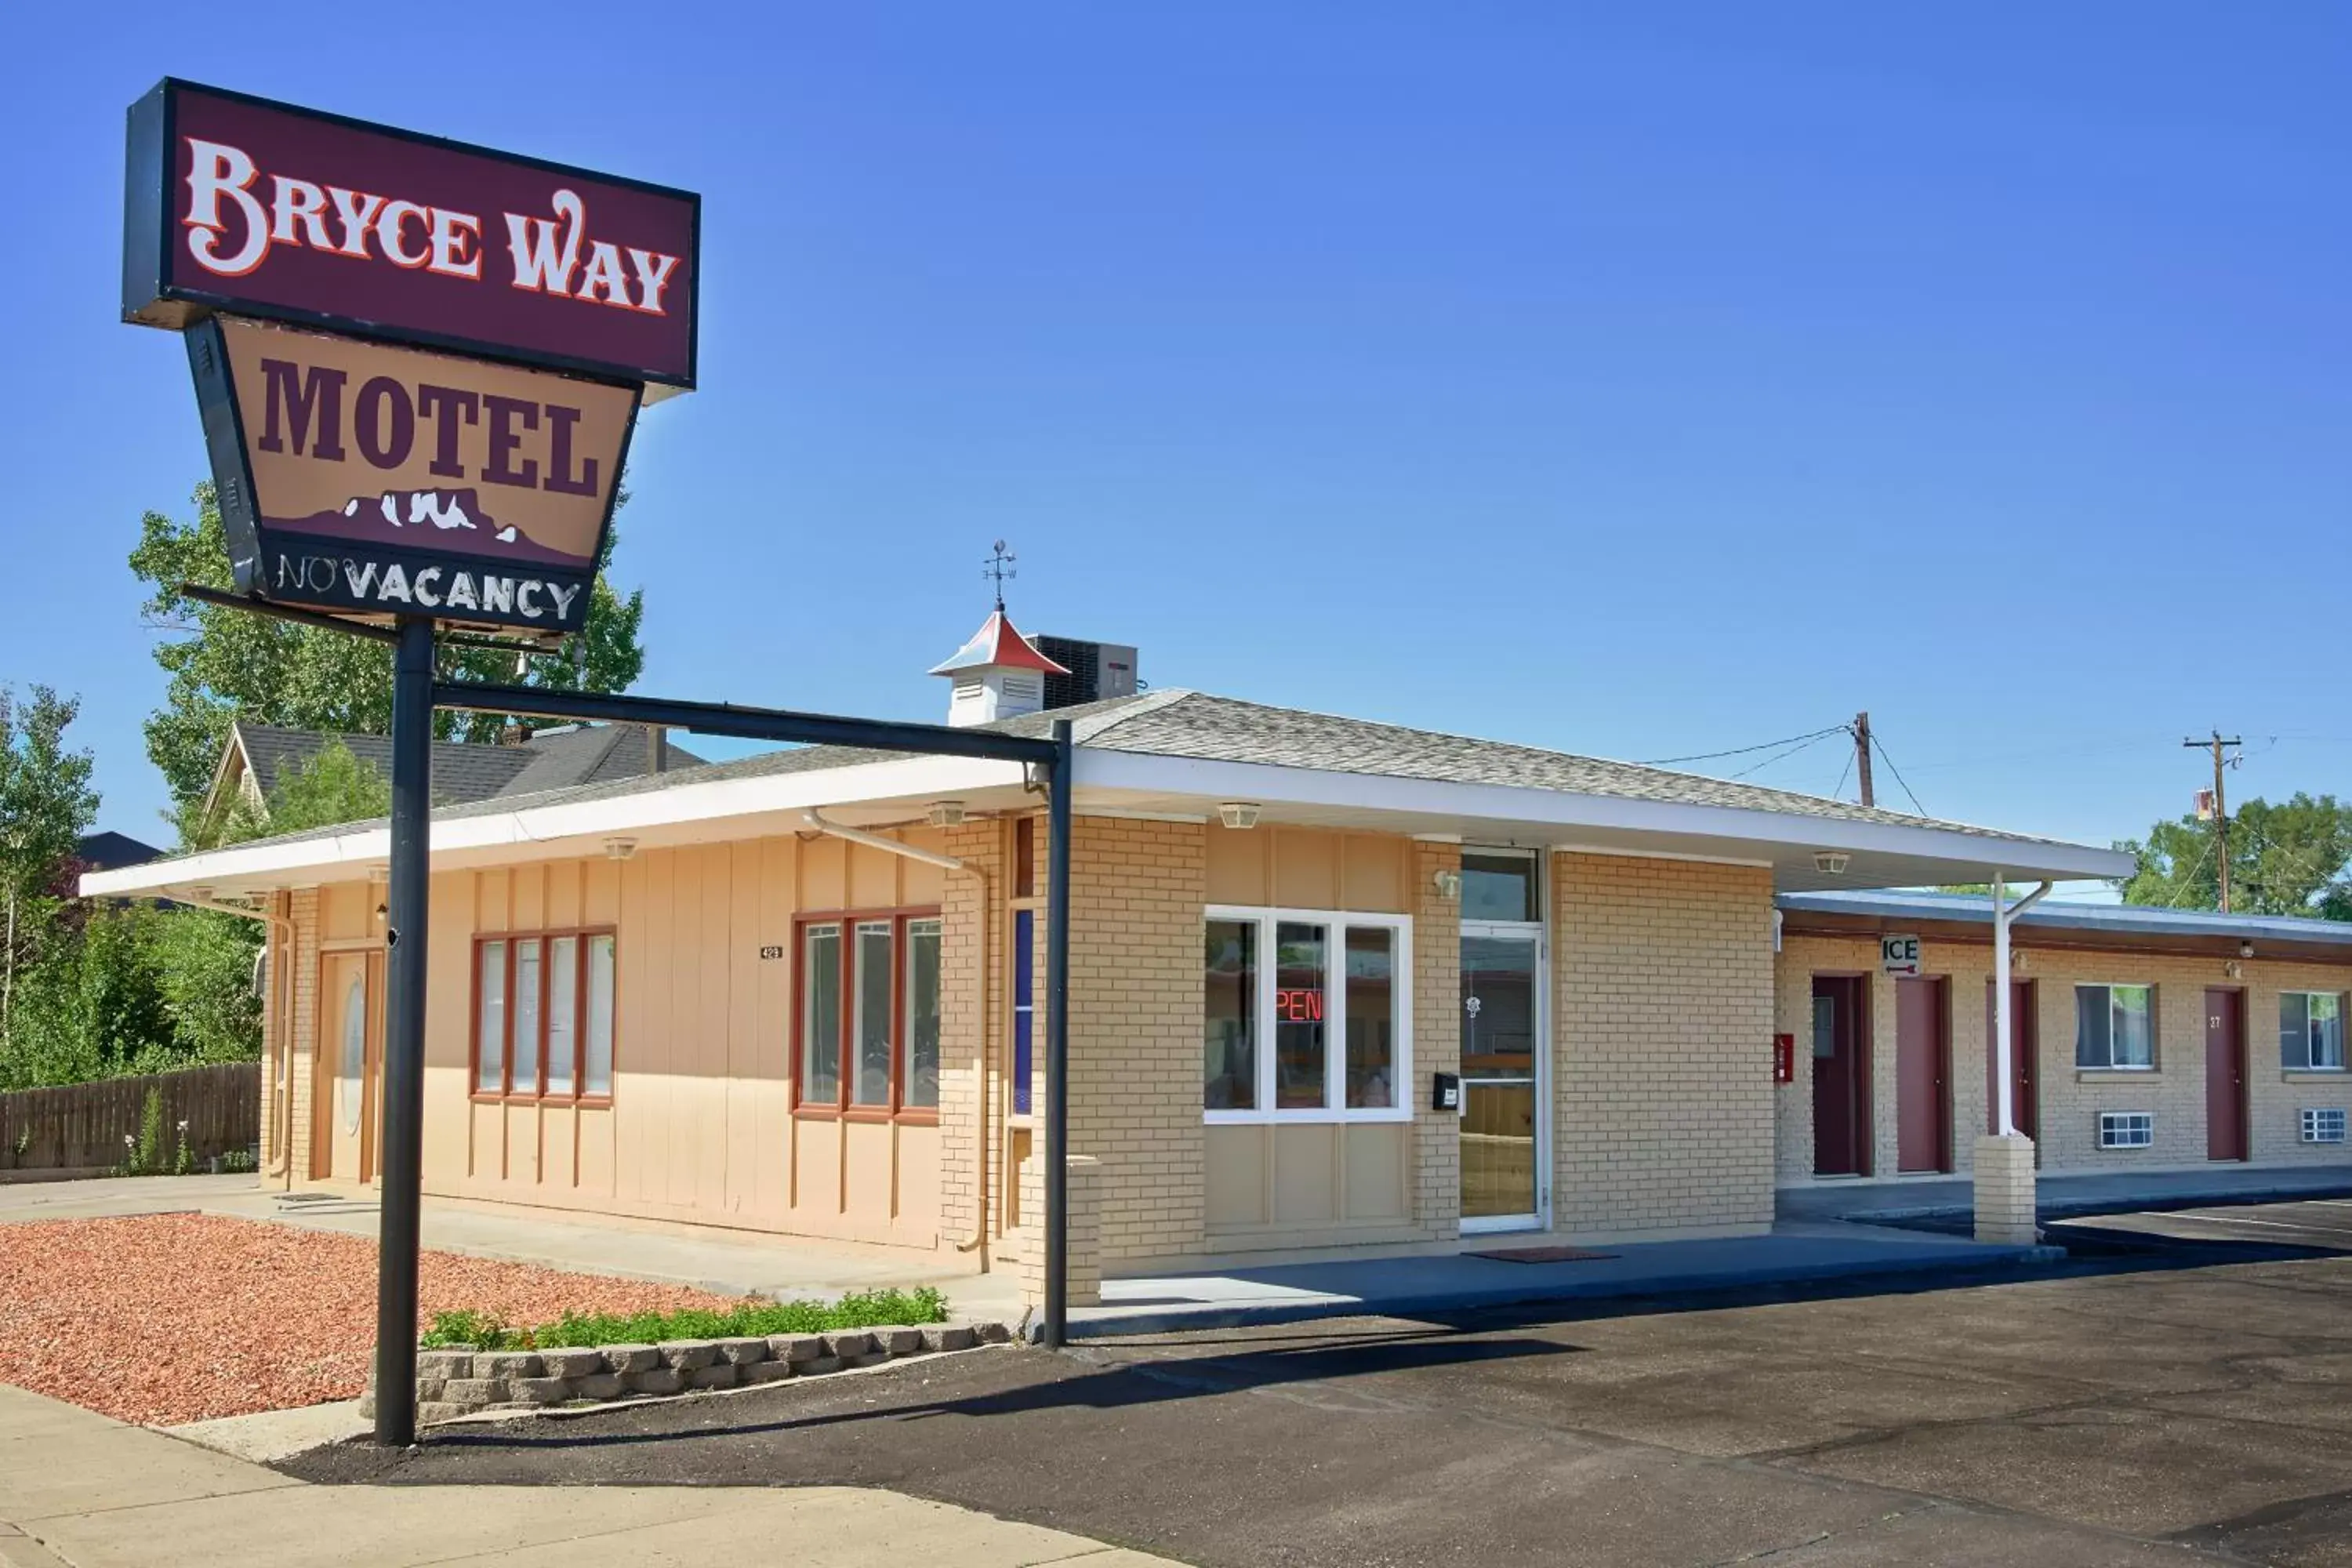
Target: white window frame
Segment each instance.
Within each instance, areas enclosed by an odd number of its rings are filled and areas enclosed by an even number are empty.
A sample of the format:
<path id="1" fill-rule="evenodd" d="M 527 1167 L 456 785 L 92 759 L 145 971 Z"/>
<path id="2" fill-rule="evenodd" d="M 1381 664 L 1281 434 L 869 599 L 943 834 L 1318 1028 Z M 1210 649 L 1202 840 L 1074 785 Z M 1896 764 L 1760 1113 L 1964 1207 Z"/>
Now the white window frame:
<path id="1" fill-rule="evenodd" d="M 2279 992 L 2281 1005 L 2290 995 L 2305 998 L 2305 1016 L 2303 1032 L 2305 1052 L 2303 1061 L 2286 1068 L 2287 1071 L 2340 1073 L 2347 1071 L 2347 1062 L 2352 1060 L 2352 1041 L 2347 1041 L 2347 1008 L 2345 994 L 2341 992 L 2292 988 Z M 2310 1059 L 2311 1030 L 2309 1014 L 2309 1000 L 2324 996 L 2336 1005 L 2337 1045 L 2338 1061 L 2333 1064 L 2315 1064 Z"/>
<path id="2" fill-rule="evenodd" d="M 2104 1151 L 2129 1151 L 2154 1148 L 2154 1111 L 2142 1110 L 2105 1110 L 2099 1112 L 2099 1130 L 2098 1147 Z M 2137 1121 L 2144 1124 L 2145 1137 L 2126 1141 L 2110 1141 L 2110 1131 L 2121 1131 L 2125 1122 Z"/>
<path id="3" fill-rule="evenodd" d="M 2347 1115 L 2345 1109 L 2335 1107 L 2306 1107 L 2300 1110 L 2300 1142 L 2305 1144 L 2341 1144 L 2347 1142 Z M 2320 1135 L 2323 1125 L 2333 1125 L 2333 1136 Z"/>
<path id="4" fill-rule="evenodd" d="M 1212 905 L 1205 907 L 1203 923 L 1215 921 L 1252 923 L 1257 928 L 1256 1106 L 1249 1109 L 1202 1109 L 1207 1125 L 1412 1121 L 1417 1108 L 1412 1064 L 1412 918 L 1406 914 L 1280 907 Z M 1276 1109 L 1276 927 L 1282 922 L 1315 923 L 1327 927 L 1325 977 L 1326 1105 L 1315 1108 Z M 1386 1108 L 1346 1107 L 1346 927 L 1386 928 L 1396 933 L 1391 982 L 1395 1027 L 1394 1101 Z"/>
<path id="5" fill-rule="evenodd" d="M 2074 984 L 2075 994 L 2090 988 L 2108 992 L 2109 1033 L 2108 1037 L 2108 1059 L 2104 1063 L 2084 1064 L 2080 1061 L 2078 1040 L 2075 1059 L 2077 1071 L 2148 1073 L 2158 1071 L 2161 1045 L 2158 1028 L 2158 986 L 2153 982 L 2116 981 L 2084 981 Z M 2115 1004 L 2112 993 L 2118 988 L 2140 990 L 2147 993 L 2148 1060 L 2143 1064 L 2115 1061 Z M 2079 1001 L 2075 1027 L 2080 1032 Z"/>

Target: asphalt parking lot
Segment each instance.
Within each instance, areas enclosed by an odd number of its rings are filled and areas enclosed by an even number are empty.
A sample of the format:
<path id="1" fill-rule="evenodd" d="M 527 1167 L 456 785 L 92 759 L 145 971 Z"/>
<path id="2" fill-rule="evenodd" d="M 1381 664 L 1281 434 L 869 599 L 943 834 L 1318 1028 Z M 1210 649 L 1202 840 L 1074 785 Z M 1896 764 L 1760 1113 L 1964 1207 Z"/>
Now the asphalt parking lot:
<path id="1" fill-rule="evenodd" d="M 309 1480 L 411 1483 L 868 1485 L 937 1499 L 1206 1564 L 1651 1563 L 1915 1562 L 2062 1565 L 2213 1560 L 2300 1565 L 2352 1564 L 2352 1202 L 2102 1217 L 2061 1227 L 2086 1256 L 2059 1270 L 1948 1289 L 1822 1290 L 1475 1314 L 1445 1322 L 1367 1319 L 1084 1346 L 1077 1353 L 986 1351 L 821 1384 L 625 1411 L 443 1432 L 410 1456 L 354 1447 L 319 1450 L 286 1467 Z"/>

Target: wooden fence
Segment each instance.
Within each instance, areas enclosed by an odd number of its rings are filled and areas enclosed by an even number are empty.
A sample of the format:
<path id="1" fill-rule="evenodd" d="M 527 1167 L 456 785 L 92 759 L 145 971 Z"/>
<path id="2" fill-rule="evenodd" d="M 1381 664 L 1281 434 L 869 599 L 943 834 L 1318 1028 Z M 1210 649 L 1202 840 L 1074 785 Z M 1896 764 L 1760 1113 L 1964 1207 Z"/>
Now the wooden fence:
<path id="1" fill-rule="evenodd" d="M 103 1173 L 124 1166 L 131 1151 L 124 1140 L 138 1140 L 149 1092 L 160 1094 L 163 1138 L 153 1158 L 163 1172 L 176 1168 L 183 1136 L 189 1147 L 186 1163 L 201 1171 L 209 1159 L 237 1151 L 250 1152 L 259 1140 L 259 1062 L 205 1066 L 164 1073 L 0 1094 L 0 1172 L 42 1172 L 58 1176 Z"/>

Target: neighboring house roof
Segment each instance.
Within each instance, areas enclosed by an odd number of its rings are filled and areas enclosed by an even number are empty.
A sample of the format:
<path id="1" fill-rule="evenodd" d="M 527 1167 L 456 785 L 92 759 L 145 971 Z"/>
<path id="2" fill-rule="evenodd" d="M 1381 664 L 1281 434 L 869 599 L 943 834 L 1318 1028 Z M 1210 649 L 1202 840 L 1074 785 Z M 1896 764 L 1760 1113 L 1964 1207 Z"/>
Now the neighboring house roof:
<path id="1" fill-rule="evenodd" d="M 1220 798 L 1265 801 L 1307 820 L 1444 837 L 1502 833 L 1504 841 L 1770 866 L 1780 888 L 1819 886 L 1832 874 L 1868 888 L 1965 879 L 2004 866 L 2012 874 L 2110 877 L 2128 874 L 2130 860 L 2116 852 L 1661 769 L 1293 710 L 1173 689 L 997 720 L 989 730 L 1039 738 L 1068 720 L 1077 748 L 1081 811 L 1195 815 Z M 929 799 L 962 798 L 974 809 L 1020 809 L 1030 803 L 1018 764 L 829 746 L 786 749 L 682 773 L 627 774 L 535 793 L 513 784 L 494 795 L 436 809 L 436 849 L 493 858 L 510 844 L 544 854 L 558 839 L 718 830 L 718 822 L 750 818 L 762 833 L 798 826 L 803 809 L 873 802 L 875 821 L 904 820 Z M 180 879 L 280 874 L 291 866 L 370 865 L 383 856 L 381 821 L 257 841 L 182 873 Z M 1817 874 L 1817 850 L 1851 850 L 1853 867 Z M 122 885 L 170 886 L 172 869 L 124 874 Z"/>
<path id="2" fill-rule="evenodd" d="M 164 851 L 119 832 L 102 831 L 81 837 L 77 844 L 76 858 L 84 867 L 91 869 L 107 870 L 144 864 L 160 858 Z"/>
<path id="3" fill-rule="evenodd" d="M 2014 918 L 2013 930 L 2042 936 L 2063 932 L 2080 939 L 2112 939 L 2104 945 L 2147 945 L 2160 950 L 2182 943 L 2199 944 L 2253 942 L 2259 953 L 2281 945 L 2338 950 L 2340 956 L 2352 959 L 2352 924 L 2311 918 L 2267 916 L 2143 906 L 2054 902 L 2044 899 Z M 1992 916 L 1990 896 L 1905 889 L 1783 893 L 1776 901 L 1791 929 L 1881 930 L 1889 922 L 1940 922 L 1990 927 Z"/>
<path id="4" fill-rule="evenodd" d="M 648 733 L 638 726 L 567 726 L 538 732 L 516 745 L 435 742 L 432 750 L 432 797 L 439 805 L 462 805 L 512 793 L 538 793 L 646 773 Z M 335 734 L 238 721 L 232 726 L 230 747 L 240 749 L 254 786 L 266 802 L 288 771 L 310 762 L 332 741 L 340 741 L 354 757 L 389 777 L 390 742 L 387 737 L 366 734 Z M 666 768 L 688 769 L 704 765 L 701 757 L 674 745 L 665 745 Z"/>
<path id="5" fill-rule="evenodd" d="M 1034 669 L 1047 674 L 1067 675 L 1072 672 L 1037 649 L 1031 641 L 1015 628 L 1002 610 L 994 611 L 971 639 L 928 673 L 934 675 L 952 675 L 965 670 L 996 667 Z"/>

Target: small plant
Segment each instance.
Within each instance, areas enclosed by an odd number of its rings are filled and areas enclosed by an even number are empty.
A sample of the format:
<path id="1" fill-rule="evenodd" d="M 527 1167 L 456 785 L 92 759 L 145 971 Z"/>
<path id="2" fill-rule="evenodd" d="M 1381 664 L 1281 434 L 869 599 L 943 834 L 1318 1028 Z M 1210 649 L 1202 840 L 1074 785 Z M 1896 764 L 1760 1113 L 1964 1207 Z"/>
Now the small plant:
<path id="1" fill-rule="evenodd" d="M 130 1174 L 158 1174 L 163 1171 L 164 1152 L 163 1110 L 161 1089 L 152 1088 L 147 1091 L 142 1107 L 140 1131 L 135 1141 L 126 1134 L 126 1144 L 130 1146 Z"/>
<path id="2" fill-rule="evenodd" d="M 176 1122 L 177 1136 L 176 1148 L 173 1168 L 175 1174 L 185 1175 L 193 1173 L 194 1166 L 194 1151 L 188 1137 L 190 1123 L 188 1120 L 183 1119 Z"/>
<path id="3" fill-rule="evenodd" d="M 946 1321 L 949 1303 L 938 1289 L 925 1286 L 913 1290 L 886 1289 L 850 1293 L 831 1303 L 814 1300 L 778 1302 L 749 1299 L 729 1309 L 628 1314 L 566 1312 L 555 1321 L 525 1327 L 509 1324 L 494 1313 L 471 1310 L 436 1313 L 419 1343 L 427 1348 L 466 1345 L 483 1350 L 583 1348 L 623 1343 L 651 1343 L 670 1340 L 804 1333 L 887 1325 L 917 1325 Z"/>

